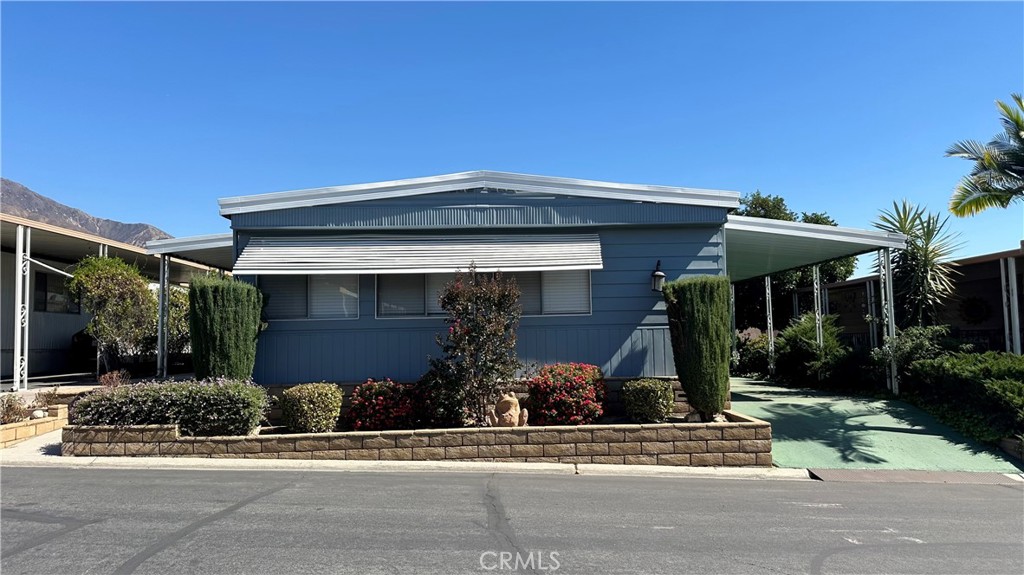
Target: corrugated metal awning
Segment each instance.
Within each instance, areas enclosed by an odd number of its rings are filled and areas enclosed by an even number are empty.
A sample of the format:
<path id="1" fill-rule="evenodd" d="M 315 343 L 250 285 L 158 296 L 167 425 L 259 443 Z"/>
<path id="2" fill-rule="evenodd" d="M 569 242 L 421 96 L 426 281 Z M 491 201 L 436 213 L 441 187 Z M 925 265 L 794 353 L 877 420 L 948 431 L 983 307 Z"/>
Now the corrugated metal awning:
<path id="1" fill-rule="evenodd" d="M 472 264 L 480 272 L 601 269 L 603 265 L 598 234 L 551 235 L 393 236 L 357 236 L 253 237 L 236 260 L 233 273 L 238 275 L 443 273 L 468 270 Z"/>

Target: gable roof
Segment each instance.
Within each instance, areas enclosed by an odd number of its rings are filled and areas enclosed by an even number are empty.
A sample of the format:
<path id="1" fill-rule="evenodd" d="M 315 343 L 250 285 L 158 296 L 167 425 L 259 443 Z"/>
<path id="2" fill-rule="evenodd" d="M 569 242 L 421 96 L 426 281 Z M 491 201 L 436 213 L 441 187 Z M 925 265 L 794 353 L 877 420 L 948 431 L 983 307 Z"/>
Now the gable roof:
<path id="1" fill-rule="evenodd" d="M 739 192 L 652 185 L 616 183 L 577 179 L 490 171 L 471 171 L 452 174 L 379 182 L 338 186 L 223 198 L 219 199 L 220 215 L 227 217 L 236 214 L 404 197 L 473 189 L 509 190 L 619 200 L 720 207 L 728 209 L 739 208 Z"/>

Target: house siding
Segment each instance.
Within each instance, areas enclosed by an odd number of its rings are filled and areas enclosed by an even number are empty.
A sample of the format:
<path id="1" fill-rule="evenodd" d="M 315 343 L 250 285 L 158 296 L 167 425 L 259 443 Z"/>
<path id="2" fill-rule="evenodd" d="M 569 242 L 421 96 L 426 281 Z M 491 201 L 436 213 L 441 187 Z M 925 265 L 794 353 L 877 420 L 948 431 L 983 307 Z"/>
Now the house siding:
<path id="1" fill-rule="evenodd" d="M 402 230 L 479 228 L 523 228 L 581 226 L 713 224 L 725 223 L 726 208 L 670 204 L 662 204 L 561 196 L 530 193 L 464 191 L 391 199 L 245 213 L 231 216 L 233 230 L 265 229 Z"/>
<path id="2" fill-rule="evenodd" d="M 588 315 L 523 317 L 518 334 L 518 354 L 525 363 L 537 365 L 559 361 L 577 361 L 598 364 L 609 377 L 675 376 L 664 303 L 660 295 L 650 290 L 650 276 L 658 259 L 669 279 L 701 274 L 724 275 L 725 264 L 722 225 L 691 225 L 676 227 L 606 227 L 593 229 L 600 234 L 604 268 L 591 273 L 592 313 Z M 370 377 L 414 381 L 427 369 L 428 357 L 440 355 L 434 336 L 445 328 L 442 317 L 379 319 L 375 318 L 375 276 L 360 276 L 360 318 L 352 320 L 274 320 L 260 336 L 254 379 L 265 386 L 315 381 L 356 382 Z M 237 245 L 243 245 L 249 234 L 237 233 Z"/>

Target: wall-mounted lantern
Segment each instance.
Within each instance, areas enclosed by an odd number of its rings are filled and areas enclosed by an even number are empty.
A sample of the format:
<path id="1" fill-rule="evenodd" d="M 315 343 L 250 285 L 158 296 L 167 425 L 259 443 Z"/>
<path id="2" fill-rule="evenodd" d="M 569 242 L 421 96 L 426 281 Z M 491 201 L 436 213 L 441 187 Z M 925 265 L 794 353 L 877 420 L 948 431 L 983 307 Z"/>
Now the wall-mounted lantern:
<path id="1" fill-rule="evenodd" d="M 655 270 L 651 273 L 651 290 L 655 292 L 663 292 L 663 288 L 665 283 L 666 274 L 661 271 L 661 263 L 658 259 Z"/>

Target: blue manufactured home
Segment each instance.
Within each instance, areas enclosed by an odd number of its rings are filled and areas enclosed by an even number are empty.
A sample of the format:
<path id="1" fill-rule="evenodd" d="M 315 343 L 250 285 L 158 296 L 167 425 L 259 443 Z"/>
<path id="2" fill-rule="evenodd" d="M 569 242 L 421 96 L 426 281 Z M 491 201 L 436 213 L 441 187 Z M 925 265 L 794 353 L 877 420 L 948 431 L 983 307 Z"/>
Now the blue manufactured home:
<path id="1" fill-rule="evenodd" d="M 414 381 L 426 370 L 428 356 L 440 354 L 434 336 L 446 329 L 437 299 L 440 288 L 459 270 L 498 271 L 515 277 L 522 293 L 523 316 L 518 337 L 520 358 L 527 363 L 582 362 L 600 365 L 608 377 L 675 376 L 662 293 L 652 290 L 652 275 L 658 268 L 669 280 L 699 274 L 730 275 L 734 281 L 880 247 L 885 234 L 786 222 L 770 224 L 727 215 L 740 204 L 737 192 L 615 183 L 482 171 L 441 176 L 220 199 L 220 213 L 231 221 L 232 234 L 151 242 L 151 252 L 217 264 L 217 257 L 231 260 L 224 268 L 259 287 L 269 299 L 265 310 L 269 326 L 260 336 L 254 380 L 268 386 L 313 381 L 358 382 L 370 377 Z"/>

